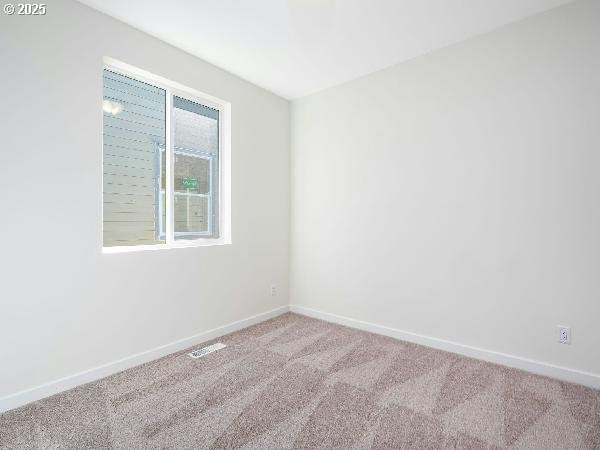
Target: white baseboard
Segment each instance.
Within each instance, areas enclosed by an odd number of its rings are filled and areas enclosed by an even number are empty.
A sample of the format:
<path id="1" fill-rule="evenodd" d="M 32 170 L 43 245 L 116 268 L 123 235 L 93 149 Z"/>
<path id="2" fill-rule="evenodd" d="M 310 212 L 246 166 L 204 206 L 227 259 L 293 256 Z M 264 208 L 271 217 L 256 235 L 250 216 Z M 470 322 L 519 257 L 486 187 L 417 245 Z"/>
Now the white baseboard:
<path id="1" fill-rule="evenodd" d="M 435 348 L 490 362 L 520 369 L 541 375 L 600 389 L 600 375 L 589 373 L 516 356 L 493 351 L 414 333 L 295 305 L 281 307 L 259 314 L 210 330 L 88 370 L 0 398 L 0 413 L 10 410 L 41 399 L 108 376 L 130 368 L 185 349 L 275 317 L 289 311 L 330 322 Z"/>
<path id="2" fill-rule="evenodd" d="M 430 347 L 493 363 L 515 368 L 541 375 L 594 388 L 600 389 L 600 375 L 576 370 L 516 356 L 440 339 L 363 321 L 316 310 L 296 305 L 290 305 L 290 311 L 300 314 L 338 324 Z"/>
<path id="3" fill-rule="evenodd" d="M 287 305 L 268 311 L 213 329 L 149 350 L 75 374 L 0 398 L 0 413 L 19 407 L 32 402 L 108 376 L 119 372 L 185 349 L 261 322 L 290 311 Z"/>

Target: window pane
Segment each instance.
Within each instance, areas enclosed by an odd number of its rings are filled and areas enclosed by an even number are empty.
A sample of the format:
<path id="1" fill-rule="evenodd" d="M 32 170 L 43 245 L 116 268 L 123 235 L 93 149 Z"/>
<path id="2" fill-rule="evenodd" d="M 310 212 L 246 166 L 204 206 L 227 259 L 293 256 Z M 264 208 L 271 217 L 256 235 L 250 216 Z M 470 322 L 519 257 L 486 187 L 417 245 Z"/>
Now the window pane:
<path id="1" fill-rule="evenodd" d="M 174 215 L 175 239 L 190 239 L 206 237 L 218 237 L 218 189 L 219 151 L 219 111 L 179 97 L 173 96 L 173 117 L 172 121 L 174 148 Z"/>
<path id="2" fill-rule="evenodd" d="M 218 127 L 219 111 L 180 97 L 173 96 L 174 132 L 174 143 L 176 147 L 206 152 L 216 155 L 218 154 Z"/>
<path id="3" fill-rule="evenodd" d="M 175 171 L 174 176 L 175 178 L 174 185 L 177 192 L 210 194 L 210 158 L 195 156 L 193 154 L 175 153 Z"/>
<path id="4" fill-rule="evenodd" d="M 175 233 L 186 233 L 185 237 L 189 239 L 188 233 L 208 233 L 208 198 L 203 196 L 193 195 L 177 195 L 175 197 L 174 209 L 175 215 Z"/>
<path id="5" fill-rule="evenodd" d="M 165 144 L 165 90 L 153 86 L 104 69 L 103 80 L 103 173 L 103 222 L 104 246 L 129 245 L 143 245 L 164 243 L 164 237 L 161 238 L 159 229 L 160 217 L 164 208 L 164 198 L 161 194 L 160 170 L 161 166 L 161 150 Z"/>

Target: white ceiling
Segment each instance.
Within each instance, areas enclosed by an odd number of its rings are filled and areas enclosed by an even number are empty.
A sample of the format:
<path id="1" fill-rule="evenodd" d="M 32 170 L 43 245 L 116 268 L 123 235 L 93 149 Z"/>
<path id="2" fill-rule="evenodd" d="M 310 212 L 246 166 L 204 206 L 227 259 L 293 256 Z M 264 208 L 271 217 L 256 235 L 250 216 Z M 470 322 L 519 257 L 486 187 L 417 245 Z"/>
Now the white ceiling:
<path id="1" fill-rule="evenodd" d="M 79 0 L 84 3 L 286 98 L 295 99 L 381 69 L 566 3 L 571 0 L 170 0 Z"/>

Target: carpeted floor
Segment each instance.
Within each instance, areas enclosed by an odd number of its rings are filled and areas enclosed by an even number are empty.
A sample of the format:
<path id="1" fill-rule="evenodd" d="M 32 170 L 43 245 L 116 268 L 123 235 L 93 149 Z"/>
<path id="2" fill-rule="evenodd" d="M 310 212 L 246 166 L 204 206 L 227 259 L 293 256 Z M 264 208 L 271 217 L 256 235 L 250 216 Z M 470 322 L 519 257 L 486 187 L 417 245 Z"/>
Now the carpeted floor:
<path id="1" fill-rule="evenodd" d="M 600 448 L 600 391 L 594 390 L 319 321 L 294 314 L 288 314 L 215 340 L 228 347 L 197 360 L 190 359 L 184 351 L 4 414 L 0 416 L 0 448 L 242 448 L 248 449 L 313 448 L 333 449 L 468 448 L 510 448 L 569 449 Z"/>

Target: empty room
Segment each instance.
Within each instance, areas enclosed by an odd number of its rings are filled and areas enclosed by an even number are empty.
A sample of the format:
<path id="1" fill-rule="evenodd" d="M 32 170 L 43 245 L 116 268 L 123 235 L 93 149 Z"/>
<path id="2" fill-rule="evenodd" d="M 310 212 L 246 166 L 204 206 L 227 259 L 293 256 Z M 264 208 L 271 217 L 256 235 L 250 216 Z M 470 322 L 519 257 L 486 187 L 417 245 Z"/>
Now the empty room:
<path id="1" fill-rule="evenodd" d="M 48 0 L 45 4 L 0 1 L 1 98 L 0 229 L 0 449 L 600 449 L 600 0 Z"/>

